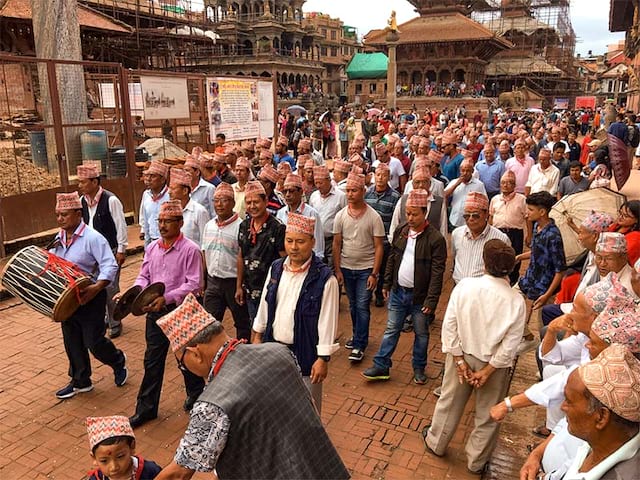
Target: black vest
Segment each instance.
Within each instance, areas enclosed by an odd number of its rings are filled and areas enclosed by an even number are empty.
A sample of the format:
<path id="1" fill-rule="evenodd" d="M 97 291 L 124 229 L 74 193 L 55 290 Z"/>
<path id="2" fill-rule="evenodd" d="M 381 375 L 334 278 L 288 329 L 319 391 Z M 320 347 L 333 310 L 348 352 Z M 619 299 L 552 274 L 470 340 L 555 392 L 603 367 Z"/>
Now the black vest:
<path id="1" fill-rule="evenodd" d="M 221 479 L 348 479 L 350 476 L 322 425 L 291 352 L 283 345 L 276 343 L 267 343 L 256 345 L 239 345 L 227 357 L 220 369 L 197 400 L 217 405 L 229 416 L 230 425 L 226 445 L 217 462 L 216 469 Z"/>
<path id="2" fill-rule="evenodd" d="M 102 194 L 98 203 L 95 214 L 93 218 L 93 228 L 104 236 L 107 240 L 111 248 L 114 249 L 118 246 L 117 239 L 117 230 L 109 209 L 109 198 L 114 195 L 110 191 L 103 190 Z M 87 203 L 83 195 L 81 200 L 82 204 L 82 213 L 83 219 L 86 224 L 89 224 L 89 209 Z"/>
<path id="3" fill-rule="evenodd" d="M 440 230 L 442 221 L 441 216 L 441 210 L 443 201 L 442 197 L 437 196 L 433 196 L 434 200 L 431 204 L 431 207 L 427 219 L 430 225 L 432 225 L 436 230 Z M 400 216 L 398 225 L 406 224 L 406 205 L 408 198 L 408 194 L 406 194 L 401 197 L 400 202 Z"/>

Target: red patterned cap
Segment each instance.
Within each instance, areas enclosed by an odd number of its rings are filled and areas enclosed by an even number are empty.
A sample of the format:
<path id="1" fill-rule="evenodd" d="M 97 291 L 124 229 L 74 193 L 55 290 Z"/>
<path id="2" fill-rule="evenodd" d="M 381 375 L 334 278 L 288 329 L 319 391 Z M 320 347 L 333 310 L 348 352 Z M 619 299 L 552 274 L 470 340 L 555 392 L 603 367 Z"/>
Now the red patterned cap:
<path id="1" fill-rule="evenodd" d="M 191 187 L 192 177 L 191 173 L 181 168 L 176 167 L 172 167 L 170 177 L 170 186 L 174 186 L 178 185 L 182 186 Z"/>
<path id="2" fill-rule="evenodd" d="M 605 232 L 600 234 L 596 247 L 596 253 L 614 253 L 627 254 L 627 242 L 624 234 L 616 232 Z"/>
<path id="3" fill-rule="evenodd" d="M 257 145 L 262 148 L 264 149 L 268 149 L 271 148 L 272 142 L 272 140 L 268 138 L 264 138 L 262 139 L 258 139 L 257 141 Z"/>
<path id="4" fill-rule="evenodd" d="M 423 167 L 419 167 L 421 168 L 416 168 L 411 178 L 415 181 L 421 181 L 430 180 L 431 178 L 431 174 L 429 168 Z"/>
<path id="5" fill-rule="evenodd" d="M 298 148 L 304 148 L 310 150 L 311 150 L 311 145 L 312 147 L 311 140 L 308 138 L 303 138 L 299 140 L 298 144 Z"/>
<path id="6" fill-rule="evenodd" d="M 178 352 L 188 344 L 197 334 L 210 325 L 217 321 L 214 317 L 209 314 L 198 302 L 195 296 L 190 293 L 185 298 L 180 306 L 157 321 L 157 325 L 161 328 L 169 340 L 173 352 Z"/>
<path id="7" fill-rule="evenodd" d="M 354 165 L 353 165 L 351 169 L 351 173 L 352 172 L 356 174 L 364 174 L 364 170 L 360 166 Z"/>
<path id="8" fill-rule="evenodd" d="M 200 168 L 200 162 L 199 157 L 199 153 L 197 156 L 191 155 L 187 155 L 186 158 L 184 165 L 185 167 L 189 167 L 193 168 L 197 170 Z M 198 147 L 194 147 L 194 149 L 196 148 L 200 148 Z"/>
<path id="9" fill-rule="evenodd" d="M 614 343 L 624 345 L 630 349 L 632 353 L 640 353 L 640 323 L 637 319 L 637 315 L 635 305 L 633 307 L 622 310 L 617 308 L 603 311 L 595 320 L 591 327 L 592 331 L 601 339 L 609 345 Z"/>
<path id="10" fill-rule="evenodd" d="M 288 147 L 288 139 L 286 136 L 282 135 L 278 138 L 278 140 L 276 144 L 279 145 L 286 147 Z"/>
<path id="11" fill-rule="evenodd" d="M 262 184 L 258 181 L 249 181 L 245 186 L 245 200 L 250 196 L 255 195 L 262 195 L 266 196 L 266 192 Z"/>
<path id="12" fill-rule="evenodd" d="M 86 180 L 98 178 L 100 177 L 100 171 L 95 164 L 83 164 L 77 166 L 77 178 L 80 180 Z"/>
<path id="13" fill-rule="evenodd" d="M 349 162 L 353 164 L 359 164 L 363 162 L 363 159 L 361 155 L 357 153 L 355 154 L 354 154 L 349 157 Z"/>
<path id="14" fill-rule="evenodd" d="M 254 142 L 248 140 L 241 143 L 241 149 L 247 152 L 254 152 L 255 150 L 255 146 Z"/>
<path id="15" fill-rule="evenodd" d="M 465 200 L 464 206 L 464 210 L 489 210 L 489 202 L 487 196 L 479 192 L 469 192 Z"/>
<path id="16" fill-rule="evenodd" d="M 267 163 L 260 171 L 258 178 L 261 180 L 266 180 L 271 182 L 277 184 L 279 180 L 279 176 L 277 170 Z"/>
<path id="17" fill-rule="evenodd" d="M 336 160 L 333 167 L 334 171 L 340 172 L 346 174 L 348 173 L 351 167 L 351 165 L 349 162 L 341 160 Z"/>
<path id="18" fill-rule="evenodd" d="M 203 152 L 200 156 L 200 166 L 203 168 L 213 168 L 214 164 L 213 155 L 207 152 Z"/>
<path id="19" fill-rule="evenodd" d="M 298 188 L 302 189 L 303 185 L 302 183 L 302 179 L 299 175 L 291 173 L 289 173 L 286 177 L 286 178 L 284 182 L 284 187 L 287 188 Z"/>
<path id="20" fill-rule="evenodd" d="M 93 451 L 96 446 L 105 440 L 115 437 L 124 436 L 128 436 L 135 440 L 135 435 L 129 421 L 128 417 L 124 416 L 108 416 L 104 417 L 87 417 L 85 421 L 89 440 L 90 450 Z"/>
<path id="21" fill-rule="evenodd" d="M 600 233 L 604 232 L 608 229 L 610 225 L 614 223 L 614 218 L 610 215 L 606 213 L 602 212 L 598 212 L 592 211 L 583 221 L 581 225 L 588 230 L 595 233 Z"/>
<path id="22" fill-rule="evenodd" d="M 56 193 L 56 204 L 55 209 L 56 211 L 73 210 L 77 210 L 82 209 L 82 205 L 80 197 L 77 191 L 69 193 Z"/>
<path id="23" fill-rule="evenodd" d="M 291 165 L 288 162 L 284 161 L 285 162 L 280 162 L 275 170 L 282 176 L 280 177 L 285 176 L 292 171 Z"/>
<path id="24" fill-rule="evenodd" d="M 452 145 L 456 146 L 457 144 L 457 136 L 453 133 L 445 133 L 443 136 L 442 140 L 442 144 L 445 145 L 449 144 Z"/>
<path id="25" fill-rule="evenodd" d="M 308 155 L 304 155 L 304 157 L 309 157 L 305 159 L 304 158 L 303 170 L 312 169 L 315 167 L 315 163 L 313 159 Z M 301 160 L 300 158 L 299 161 Z"/>
<path id="26" fill-rule="evenodd" d="M 420 189 L 413 189 L 408 195 L 406 206 L 409 207 L 414 207 L 427 208 L 429 203 L 430 194 L 426 190 Z"/>
<path id="27" fill-rule="evenodd" d="M 236 168 L 245 168 L 249 171 L 251 171 L 251 164 L 247 157 L 240 156 L 236 161 Z"/>
<path id="28" fill-rule="evenodd" d="M 385 173 L 383 172 L 390 173 L 390 168 L 388 164 L 387 163 L 379 162 L 377 166 L 376 167 L 376 172 L 381 171 L 379 172 Z"/>
<path id="29" fill-rule="evenodd" d="M 314 166 L 313 169 L 313 173 L 314 179 L 319 179 L 323 178 L 325 179 L 330 178 L 330 174 L 329 169 L 325 166 L 327 165 L 320 165 L 318 166 Z"/>
<path id="30" fill-rule="evenodd" d="M 308 217 L 294 212 L 290 212 L 288 216 L 286 228 L 286 232 L 292 232 L 305 234 L 314 237 L 315 226 L 316 220 L 312 217 Z"/>
<path id="31" fill-rule="evenodd" d="M 179 200 L 170 200 L 165 202 L 160 206 L 160 210 L 157 218 L 165 217 L 176 218 L 183 216 L 183 211 L 181 203 Z"/>
<path id="32" fill-rule="evenodd" d="M 354 172 L 348 174 L 346 188 L 358 188 L 365 189 L 365 176 L 362 174 L 352 173 Z"/>
<path id="33" fill-rule="evenodd" d="M 640 361 L 636 359 L 630 350 L 623 345 L 613 344 L 600 353 L 594 360 L 578 367 L 578 374 L 589 392 L 604 405 L 619 416 L 631 422 L 640 422 Z"/>
<path id="34" fill-rule="evenodd" d="M 235 199 L 234 191 L 232 185 L 225 182 L 221 182 L 216 188 L 214 194 L 214 198 L 224 198 Z"/>
<path id="35" fill-rule="evenodd" d="M 434 162 L 436 163 L 440 163 L 444 155 L 443 153 L 433 149 L 428 152 L 428 158 Z"/>
<path id="36" fill-rule="evenodd" d="M 214 162 L 225 164 L 226 164 L 227 160 L 227 153 L 220 153 L 218 152 L 213 155 Z"/>
<path id="37" fill-rule="evenodd" d="M 158 160 L 153 160 L 150 164 L 148 169 L 143 173 L 150 174 L 156 174 L 161 176 L 167 179 L 169 171 L 169 166 Z"/>
<path id="38" fill-rule="evenodd" d="M 272 161 L 273 155 L 270 150 L 266 149 L 262 149 L 259 156 L 260 160 L 265 160 L 267 159 Z"/>

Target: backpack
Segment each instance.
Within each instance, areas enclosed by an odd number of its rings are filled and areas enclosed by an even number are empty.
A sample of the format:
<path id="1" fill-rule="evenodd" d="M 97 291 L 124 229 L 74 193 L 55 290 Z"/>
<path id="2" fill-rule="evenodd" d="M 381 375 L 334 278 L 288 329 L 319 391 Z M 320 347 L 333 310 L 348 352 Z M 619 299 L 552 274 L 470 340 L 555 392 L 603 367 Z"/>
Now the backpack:
<path id="1" fill-rule="evenodd" d="M 629 133 L 628 136 L 629 145 L 634 148 L 637 148 L 640 143 L 640 130 L 637 125 L 629 125 L 628 128 Z"/>

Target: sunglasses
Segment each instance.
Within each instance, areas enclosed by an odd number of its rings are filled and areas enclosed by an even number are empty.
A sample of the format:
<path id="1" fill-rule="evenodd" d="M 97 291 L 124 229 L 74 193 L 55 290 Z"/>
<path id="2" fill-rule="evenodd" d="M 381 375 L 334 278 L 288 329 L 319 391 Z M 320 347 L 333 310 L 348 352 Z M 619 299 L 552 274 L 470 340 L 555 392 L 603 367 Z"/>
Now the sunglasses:
<path id="1" fill-rule="evenodd" d="M 482 216 L 481 215 L 480 213 L 466 213 L 462 215 L 465 220 L 472 219 L 478 219 Z"/>

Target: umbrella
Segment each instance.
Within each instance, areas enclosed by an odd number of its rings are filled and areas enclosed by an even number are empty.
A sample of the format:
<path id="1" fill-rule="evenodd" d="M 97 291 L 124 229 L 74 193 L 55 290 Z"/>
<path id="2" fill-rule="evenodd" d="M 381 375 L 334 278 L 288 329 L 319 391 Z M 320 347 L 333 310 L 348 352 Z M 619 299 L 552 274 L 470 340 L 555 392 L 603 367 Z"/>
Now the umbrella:
<path id="1" fill-rule="evenodd" d="M 526 112 L 539 114 L 543 114 L 544 112 L 542 109 L 534 107 L 531 107 L 526 109 Z"/>
<path id="2" fill-rule="evenodd" d="M 376 108 L 371 108 L 367 110 L 367 113 L 369 117 L 370 117 L 374 115 L 378 116 L 382 112 L 380 109 Z"/>
<path id="3" fill-rule="evenodd" d="M 293 114 L 293 115 L 300 114 L 306 114 L 306 110 L 303 106 L 299 105 L 292 105 L 287 108 L 287 112 Z"/>
<path id="4" fill-rule="evenodd" d="M 594 210 L 612 215 L 615 219 L 619 209 L 626 200 L 626 196 L 605 188 L 595 188 L 582 192 L 565 196 L 555 204 L 550 213 L 550 217 L 554 220 L 562 235 L 567 266 L 571 264 L 586 250 L 579 242 L 577 234 L 572 230 L 567 221 L 570 216 L 577 226 Z"/>
<path id="5" fill-rule="evenodd" d="M 614 135 L 608 133 L 609 155 L 610 161 L 617 188 L 621 189 L 625 184 L 629 178 L 631 173 L 631 167 L 625 143 L 621 139 Z"/>
<path id="6" fill-rule="evenodd" d="M 321 115 L 319 119 L 321 121 L 319 122 L 324 122 L 324 121 L 326 117 L 329 113 L 328 109 L 327 111 L 326 111 Z"/>

